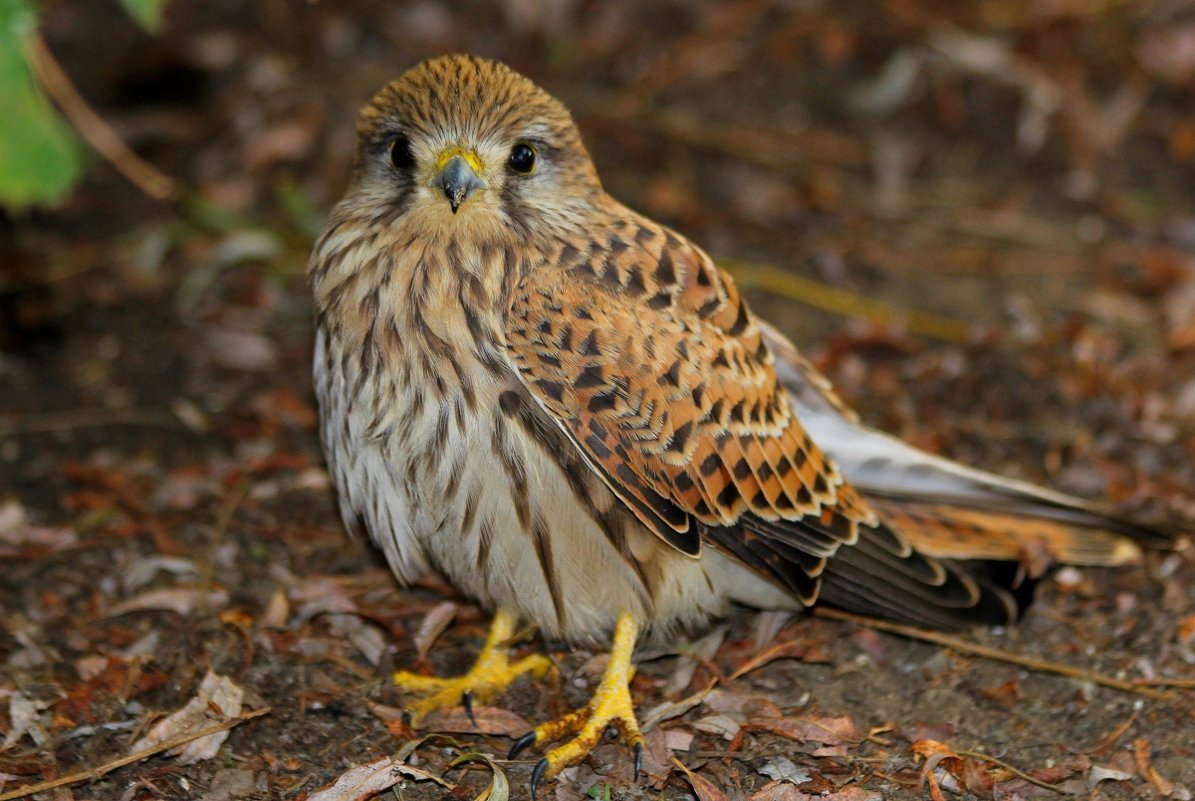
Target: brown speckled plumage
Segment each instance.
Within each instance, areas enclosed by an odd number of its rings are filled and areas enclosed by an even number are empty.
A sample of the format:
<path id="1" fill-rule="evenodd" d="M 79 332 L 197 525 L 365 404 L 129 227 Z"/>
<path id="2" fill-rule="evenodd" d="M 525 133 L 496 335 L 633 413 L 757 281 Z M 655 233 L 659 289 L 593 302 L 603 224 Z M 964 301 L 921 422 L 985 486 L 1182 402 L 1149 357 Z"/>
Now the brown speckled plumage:
<path id="1" fill-rule="evenodd" d="M 987 555 L 985 525 L 1015 544 L 1001 555 L 1016 559 L 1017 522 L 1043 514 L 1051 520 L 1025 533 L 1061 559 L 1113 563 L 1133 558 L 1136 547 L 1116 534 L 1138 531 L 1105 519 L 1083 502 L 952 465 L 863 427 L 784 338 L 754 317 L 728 276 L 686 238 L 626 208 L 604 192 L 571 117 L 560 103 L 500 63 L 449 56 L 423 63 L 381 91 L 361 112 L 355 179 L 316 247 L 309 266 L 317 311 L 316 380 L 325 446 L 347 524 L 367 531 L 403 579 L 432 566 L 487 605 L 511 610 L 554 636 L 589 641 L 608 635 L 620 610 L 656 631 L 702 622 L 736 600 L 767 607 L 798 607 L 818 600 L 918 623 L 951 626 L 973 619 L 1001 623 L 1016 614 L 1009 595 L 952 560 Z M 526 174 L 510 165 L 516 145 L 532 149 L 536 164 Z M 462 204 L 449 203 L 447 179 L 473 181 Z"/>

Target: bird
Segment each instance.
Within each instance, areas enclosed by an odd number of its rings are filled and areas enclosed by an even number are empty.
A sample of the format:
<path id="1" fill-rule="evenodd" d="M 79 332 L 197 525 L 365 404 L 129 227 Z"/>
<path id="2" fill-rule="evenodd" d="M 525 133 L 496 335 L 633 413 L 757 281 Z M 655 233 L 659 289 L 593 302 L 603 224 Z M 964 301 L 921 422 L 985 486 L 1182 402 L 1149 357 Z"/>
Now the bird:
<path id="1" fill-rule="evenodd" d="M 979 470 L 927 453 L 863 423 L 785 336 L 753 313 L 729 275 L 688 238 L 607 195 L 568 108 L 533 82 L 499 61 L 451 54 L 423 61 L 380 90 L 359 112 L 353 178 L 313 248 L 307 269 L 315 308 L 314 377 L 322 442 L 344 525 L 371 538 L 404 584 L 433 569 L 495 616 L 474 668 L 456 678 L 395 673 L 416 726 L 434 709 L 496 698 L 518 675 L 544 676 L 553 665 L 542 653 L 511 661 L 508 647 L 519 623 L 533 623 L 546 638 L 577 644 L 610 644 L 610 658 L 589 703 L 562 718 L 539 725 L 516 743 L 511 754 L 570 738 L 547 751 L 532 773 L 531 787 L 584 759 L 610 725 L 618 729 L 639 765 L 643 742 L 630 692 L 636 642 L 698 627 L 740 605 L 797 611 L 818 603 L 926 627 L 1012 623 L 1022 602 L 1011 582 L 987 566 L 1045 552 L 1054 562 L 1116 566 L 1139 560 L 1142 546 L 1174 547 L 1174 533 L 1112 516 L 1096 503 Z"/>

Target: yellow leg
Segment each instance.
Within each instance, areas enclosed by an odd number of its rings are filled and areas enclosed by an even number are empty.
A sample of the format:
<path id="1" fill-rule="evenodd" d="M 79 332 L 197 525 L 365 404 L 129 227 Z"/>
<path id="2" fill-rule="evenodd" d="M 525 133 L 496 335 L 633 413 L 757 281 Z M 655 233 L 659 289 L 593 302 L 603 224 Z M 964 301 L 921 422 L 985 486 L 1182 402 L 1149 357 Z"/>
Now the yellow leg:
<path id="1" fill-rule="evenodd" d="M 619 729 L 625 742 L 634 750 L 636 778 L 639 773 L 644 739 L 639 729 L 628 685 L 635 673 L 631 660 L 639 626 L 627 612 L 621 612 L 617 620 L 609 661 L 597 688 L 587 705 L 555 721 L 542 724 L 514 744 L 510 758 L 529 745 L 552 742 L 569 733 L 577 732 L 573 739 L 548 752 L 535 767 L 531 781 L 531 797 L 535 798 L 538 783 L 543 776 L 552 777 L 565 767 L 579 762 L 597 746 L 606 728 L 612 724 Z"/>
<path id="2" fill-rule="evenodd" d="M 546 656 L 534 653 L 511 664 L 506 648 L 514 633 L 515 617 L 509 612 L 500 608 L 494 617 L 483 647 L 471 669 L 462 676 L 447 678 L 422 676 L 406 671 L 398 671 L 392 676 L 395 683 L 402 691 L 422 697 L 407 708 L 412 726 L 418 726 L 427 714 L 438 709 L 451 708 L 463 703 L 471 718 L 473 699 L 486 704 L 503 691 L 514 679 L 526 672 L 540 678 L 552 670 L 552 664 Z"/>

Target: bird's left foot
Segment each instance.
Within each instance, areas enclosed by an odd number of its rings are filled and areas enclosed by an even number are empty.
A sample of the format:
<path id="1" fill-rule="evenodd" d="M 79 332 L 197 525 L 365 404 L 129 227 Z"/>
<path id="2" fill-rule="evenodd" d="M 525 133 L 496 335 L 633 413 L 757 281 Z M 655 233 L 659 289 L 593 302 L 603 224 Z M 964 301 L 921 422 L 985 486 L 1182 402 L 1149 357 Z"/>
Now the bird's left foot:
<path id="1" fill-rule="evenodd" d="M 587 705 L 559 719 L 540 725 L 516 742 L 509 755 L 513 760 L 525 747 L 555 741 L 567 734 L 577 732 L 571 740 L 549 751 L 534 768 L 531 780 L 531 798 L 535 799 L 539 783 L 544 777 L 551 778 L 564 768 L 579 762 L 598 745 L 607 727 L 612 725 L 618 728 L 625 743 L 633 749 L 635 778 L 639 776 L 644 739 L 640 731 L 628 686 L 635 673 L 631 660 L 637 628 L 635 621 L 627 613 L 621 613 L 617 622 L 610 658 L 597 689 Z"/>

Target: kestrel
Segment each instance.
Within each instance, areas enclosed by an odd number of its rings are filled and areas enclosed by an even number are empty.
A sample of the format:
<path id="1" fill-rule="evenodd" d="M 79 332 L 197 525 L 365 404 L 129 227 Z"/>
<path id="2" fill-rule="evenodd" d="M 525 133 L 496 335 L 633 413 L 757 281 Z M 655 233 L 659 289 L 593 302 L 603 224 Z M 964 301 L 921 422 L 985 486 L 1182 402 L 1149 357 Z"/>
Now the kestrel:
<path id="1" fill-rule="evenodd" d="M 514 749 L 576 735 L 539 761 L 531 785 L 584 757 L 612 723 L 638 753 L 642 743 L 628 687 L 636 639 L 701 624 L 737 602 L 768 609 L 798 609 L 818 602 L 934 628 L 1011 621 L 1018 610 L 1010 592 L 957 559 L 1018 560 L 1030 547 L 1065 562 L 1115 566 L 1137 558 L 1136 540 L 1165 541 L 1162 534 L 1107 516 L 1087 502 L 935 457 L 863 425 L 783 335 L 754 316 L 729 277 L 697 245 L 606 195 L 569 111 L 532 82 L 500 63 L 463 55 L 426 60 L 381 90 L 360 112 L 354 178 L 314 249 L 309 266 L 317 317 L 314 370 L 324 446 L 346 524 L 369 533 L 402 581 L 433 567 L 496 615 L 481 655 L 468 675 L 447 680 L 397 673 L 399 686 L 422 699 L 411 707 L 416 723 L 431 709 L 494 696 L 520 673 L 543 674 L 551 665 L 542 655 L 509 662 L 506 647 L 518 620 L 532 621 L 545 635 L 575 643 L 613 640 L 609 664 L 588 706 L 531 732 Z"/>

